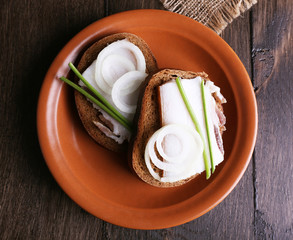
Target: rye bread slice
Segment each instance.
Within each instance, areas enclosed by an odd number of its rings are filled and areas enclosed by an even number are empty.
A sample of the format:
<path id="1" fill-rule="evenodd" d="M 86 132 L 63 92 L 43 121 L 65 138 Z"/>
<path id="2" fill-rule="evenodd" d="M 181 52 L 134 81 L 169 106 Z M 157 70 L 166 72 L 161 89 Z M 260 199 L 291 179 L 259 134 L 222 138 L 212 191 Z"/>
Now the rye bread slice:
<path id="1" fill-rule="evenodd" d="M 190 178 L 171 183 L 167 182 L 166 183 L 158 181 L 151 176 L 146 166 L 144 158 L 144 154 L 146 145 L 149 139 L 153 134 L 157 130 L 161 127 L 160 124 L 160 108 L 158 100 L 158 94 L 157 87 L 169 81 L 180 77 L 183 79 L 190 79 L 194 78 L 198 76 L 202 77 L 205 81 L 209 80 L 207 74 L 203 72 L 197 73 L 187 71 L 168 69 L 166 69 L 155 73 L 147 83 L 143 94 L 141 97 L 139 105 L 137 109 L 137 128 L 136 133 L 133 138 L 132 145 L 129 153 L 129 157 L 131 162 L 131 166 L 135 172 L 141 179 L 147 183 L 157 187 L 172 187 L 179 186 L 186 183 L 197 176 L 198 174 L 191 176 Z M 217 107 L 219 104 L 219 110 L 223 112 L 222 106 L 218 99 L 216 99 Z M 221 135 L 224 129 L 225 128 L 221 128 Z M 158 169 L 153 169 L 156 171 Z"/>
<path id="2" fill-rule="evenodd" d="M 92 104 L 81 94 L 77 91 L 75 91 L 75 101 L 77 108 L 79 116 L 82 122 L 84 127 L 90 136 L 98 143 L 104 147 L 112 151 L 117 152 L 126 152 L 128 143 L 125 141 L 121 144 L 119 144 L 114 140 L 106 136 L 93 122 L 99 122 L 111 130 L 111 126 L 100 117 L 101 113 L 97 109 L 93 108 Z M 118 33 L 103 38 L 92 45 L 85 51 L 81 58 L 77 67 L 78 70 L 82 73 L 86 70 L 97 57 L 100 52 L 108 45 L 116 41 L 126 39 L 137 46 L 142 52 L 145 58 L 146 62 L 146 70 L 148 74 L 150 74 L 157 70 L 157 64 L 155 59 L 150 49 L 145 41 L 137 36 L 133 34 L 127 33 Z M 79 79 L 76 78 L 77 83 Z"/>

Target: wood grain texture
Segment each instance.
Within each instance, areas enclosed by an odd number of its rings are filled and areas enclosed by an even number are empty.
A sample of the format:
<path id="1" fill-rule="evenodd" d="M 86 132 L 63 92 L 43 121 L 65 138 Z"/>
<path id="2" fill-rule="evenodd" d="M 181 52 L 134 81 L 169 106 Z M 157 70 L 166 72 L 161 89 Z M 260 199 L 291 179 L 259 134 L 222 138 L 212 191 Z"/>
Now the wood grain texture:
<path id="1" fill-rule="evenodd" d="M 88 1 L 89 6 L 84 6 L 78 1 L 2 1 L 1 8 L 1 33 L 0 37 L 1 47 L 1 60 L 0 69 L 1 75 L 0 114 L 1 118 L 0 125 L 0 217 L 0 239 L 66 239 L 72 236 L 76 239 L 88 239 L 93 235 L 102 234 L 103 222 L 80 209 L 73 201 L 66 196 L 53 179 L 44 161 L 39 148 L 36 132 L 36 108 L 39 91 L 46 72 L 54 58 L 67 41 L 83 28 L 92 22 L 104 16 L 104 1 Z"/>
<path id="2" fill-rule="evenodd" d="M 159 0 L 142 1 L 132 0 L 91 0 L 87 1 L 69 0 L 25 1 L 16 0 L 12 1 L 1 1 L 0 16 L 0 54 L 1 58 L 0 71 L 0 200 L 0 239 L 141 239 L 293 239 L 293 189 L 290 184 L 293 179 L 291 162 L 293 154 L 293 89 L 292 85 L 293 45 L 292 29 L 293 9 L 291 0 L 283 0 L 261 1 L 252 8 L 252 12 L 247 12 L 237 19 L 223 32 L 222 36 L 239 56 L 251 77 L 257 93 L 259 120 L 259 129 L 254 158 L 240 182 L 228 197 L 215 208 L 200 218 L 180 226 L 167 229 L 149 231 L 126 229 L 103 221 L 87 213 L 77 205 L 62 191 L 53 178 L 45 163 L 40 150 L 36 133 L 36 110 L 39 91 L 46 72 L 54 58 L 69 39 L 92 22 L 111 14 L 132 9 L 149 8 L 164 9 Z"/>
<path id="3" fill-rule="evenodd" d="M 256 196 L 255 221 L 256 235 L 257 239 L 293 239 L 293 190 L 292 186 L 293 132 L 293 73 L 292 69 L 293 61 L 293 8 L 292 1 L 260 1 L 252 13 L 253 17 L 253 58 L 254 78 L 258 103 L 259 123 L 258 139 L 255 150 Z"/>

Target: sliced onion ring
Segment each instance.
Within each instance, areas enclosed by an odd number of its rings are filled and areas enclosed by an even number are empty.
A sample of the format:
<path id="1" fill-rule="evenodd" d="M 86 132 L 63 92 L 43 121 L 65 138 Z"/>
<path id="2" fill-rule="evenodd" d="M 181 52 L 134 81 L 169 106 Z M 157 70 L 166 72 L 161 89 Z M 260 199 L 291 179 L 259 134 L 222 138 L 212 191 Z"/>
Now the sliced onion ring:
<path id="1" fill-rule="evenodd" d="M 132 105 L 125 103 L 120 100 L 120 96 L 123 95 L 129 95 L 133 93 L 138 90 L 139 87 L 144 80 L 148 74 L 137 71 L 130 71 L 125 74 L 117 80 L 113 86 L 111 94 L 112 95 L 112 99 L 117 108 L 123 112 L 128 113 L 135 113 L 136 108 L 137 106 L 136 104 Z"/>
<path id="2" fill-rule="evenodd" d="M 105 82 L 106 82 L 111 88 L 117 79 L 118 79 L 127 72 L 136 70 L 135 69 L 135 67 L 131 60 L 125 57 L 115 54 L 111 54 L 106 57 L 103 62 L 102 65 L 101 72 L 102 70 L 102 76 Z M 119 71 L 117 74 L 117 70 Z"/>
<path id="3" fill-rule="evenodd" d="M 176 126 L 178 125 L 171 125 L 167 128 L 165 128 L 161 130 L 158 136 L 156 141 L 156 145 L 159 155 L 167 162 L 175 163 L 178 162 L 178 156 L 171 157 L 166 154 L 164 150 L 162 145 L 163 141 L 167 135 L 171 134 L 176 136 L 180 141 L 181 142 L 181 146 L 183 150 L 180 155 L 181 160 L 182 159 L 186 158 L 186 156 L 188 153 L 189 146 L 193 136 L 192 135 L 188 135 L 183 131 Z"/>
<path id="4" fill-rule="evenodd" d="M 98 60 L 96 63 L 95 76 L 95 80 L 96 82 L 98 87 L 106 93 L 110 95 L 111 94 L 111 90 L 112 90 L 111 86 L 108 85 L 104 79 L 102 73 L 102 64 L 98 64 Z"/>
<path id="5" fill-rule="evenodd" d="M 149 172 L 153 178 L 160 181 L 161 179 L 161 178 L 158 173 L 155 172 L 152 167 L 151 164 L 149 153 L 147 150 L 145 152 L 145 155 L 144 156 L 146 165 Z M 148 145 L 151 144 L 151 141 L 149 140 L 146 146 L 146 149 L 147 149 L 148 149 Z"/>
<path id="6" fill-rule="evenodd" d="M 198 160 L 202 156 L 203 150 L 203 144 L 201 139 L 198 133 L 192 128 L 176 124 L 171 124 L 163 127 L 156 131 L 151 137 L 148 142 L 146 146 L 145 153 L 145 162 L 150 174 L 156 179 L 163 182 L 173 182 L 185 179 L 195 174 L 190 167 L 194 165 L 194 161 Z M 159 159 L 156 153 L 155 148 L 158 143 L 159 136 L 162 140 L 167 134 L 173 134 L 177 136 L 180 135 L 179 139 L 184 139 L 184 135 L 187 140 L 183 142 L 189 141 L 191 143 L 182 145 L 185 149 L 185 146 L 187 149 L 182 151 L 183 155 L 176 156 L 177 160 L 175 164 L 174 158 L 176 157 L 172 157 L 172 162 L 164 162 Z M 160 177 L 159 174 L 154 171 L 152 167 L 152 163 L 159 169 L 166 171 L 168 176 Z M 162 149 L 163 153 L 165 151 Z"/>
<path id="7" fill-rule="evenodd" d="M 114 54 L 119 54 L 119 52 L 122 49 L 128 50 L 135 58 L 135 63 L 133 63 L 138 71 L 140 71 L 144 73 L 146 72 L 146 64 L 144 56 L 140 49 L 137 46 L 125 39 L 124 40 L 120 40 L 112 43 L 110 44 L 101 51 L 98 56 L 97 59 L 95 71 L 95 77 L 97 84 L 105 93 L 110 94 L 111 94 L 111 86 L 107 83 L 103 77 L 102 72 L 102 66 L 104 61 L 107 56 Z"/>

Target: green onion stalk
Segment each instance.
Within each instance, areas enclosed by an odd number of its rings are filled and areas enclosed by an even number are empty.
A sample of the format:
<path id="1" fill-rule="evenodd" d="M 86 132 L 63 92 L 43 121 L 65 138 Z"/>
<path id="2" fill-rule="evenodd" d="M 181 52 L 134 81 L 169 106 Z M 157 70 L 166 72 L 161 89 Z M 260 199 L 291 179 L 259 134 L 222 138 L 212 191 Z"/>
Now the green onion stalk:
<path id="1" fill-rule="evenodd" d="M 93 87 L 90 84 L 75 67 L 72 63 L 68 63 L 70 68 L 76 75 L 86 86 L 96 97 L 96 98 L 79 86 L 63 76 L 60 79 L 69 85 L 82 94 L 102 109 L 106 112 L 112 117 L 119 122 L 126 128 L 131 131 L 132 127 L 131 122 L 127 119 L 116 109 Z"/>
<path id="2" fill-rule="evenodd" d="M 205 143 L 202 131 L 192 107 L 191 106 L 181 82 L 179 77 L 176 78 L 176 83 L 178 87 L 179 91 L 187 109 L 194 124 L 197 132 L 198 132 L 203 142 L 204 147 L 203 154 L 204 162 L 206 173 L 206 179 L 209 179 L 211 175 L 210 166 L 210 162 L 208 158 L 207 152 L 207 148 Z"/>

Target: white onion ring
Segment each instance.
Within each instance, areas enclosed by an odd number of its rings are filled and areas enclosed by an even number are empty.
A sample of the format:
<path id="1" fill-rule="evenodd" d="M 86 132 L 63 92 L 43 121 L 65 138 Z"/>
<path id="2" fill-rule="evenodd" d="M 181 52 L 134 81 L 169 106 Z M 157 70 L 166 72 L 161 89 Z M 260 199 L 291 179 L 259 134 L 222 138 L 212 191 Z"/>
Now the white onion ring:
<path id="1" fill-rule="evenodd" d="M 111 93 L 111 88 L 112 90 L 111 86 L 108 85 L 104 79 L 102 73 L 102 65 L 100 62 L 99 65 L 97 60 L 96 65 L 95 76 L 95 80 L 97 84 L 98 87 L 107 94 L 110 95 Z"/>
<path id="2" fill-rule="evenodd" d="M 188 138 L 185 137 L 188 136 L 178 129 L 177 125 L 171 125 L 167 128 L 162 129 L 159 134 L 157 138 L 157 142 L 156 146 L 159 154 L 162 158 L 168 162 L 175 163 L 178 161 L 178 157 L 171 157 L 166 154 L 162 146 L 162 143 L 166 135 L 167 136 L 169 134 L 173 134 L 174 135 L 181 140 L 181 144 L 183 151 L 180 156 L 181 159 L 184 159 L 188 153 L 188 151 L 189 147 L 185 147 L 190 145 L 191 137 L 193 136 L 187 135 L 190 137 Z"/>
<path id="3" fill-rule="evenodd" d="M 153 178 L 160 181 L 161 178 L 158 173 L 156 173 L 153 169 L 151 165 L 150 158 L 148 151 L 145 151 L 145 156 L 144 154 L 145 160 L 145 161 L 147 168 L 148 169 L 150 173 Z M 152 143 L 149 140 L 146 146 L 146 149 L 148 149 L 148 145 Z"/>
<path id="4" fill-rule="evenodd" d="M 151 143 L 148 147 L 148 151 L 151 159 L 154 165 L 158 168 L 162 170 L 170 172 L 179 173 L 183 171 L 185 162 L 189 159 L 187 157 L 183 158 L 176 156 L 176 164 L 174 163 L 175 161 L 171 162 L 169 162 L 167 158 L 166 160 L 159 152 L 160 156 L 164 159 L 164 163 L 158 158 L 156 153 L 155 150 L 155 146 L 156 146 L 158 150 L 158 139 L 159 137 L 164 138 L 166 135 L 171 133 L 175 135 L 178 134 L 185 135 L 187 136 L 186 132 L 182 132 L 182 131 L 181 127 L 177 127 L 180 125 L 171 124 L 161 128 L 154 137 L 150 139 Z M 184 155 L 187 155 L 190 151 L 190 149 L 186 149 L 187 153 Z"/>
<path id="5" fill-rule="evenodd" d="M 176 124 L 171 124 L 163 127 L 156 131 L 151 137 L 148 142 L 146 146 L 145 153 L 145 162 L 150 174 L 156 179 L 163 182 L 173 182 L 185 179 L 195 174 L 192 167 L 196 162 L 202 156 L 203 150 L 203 144 L 201 138 L 195 129 L 180 125 Z M 173 134 L 176 136 L 180 135 L 179 139 L 184 139 L 184 143 L 188 142 L 191 144 L 186 144 L 182 145 L 184 149 L 181 151 L 182 155 L 171 157 L 167 156 L 166 162 L 161 161 L 158 157 L 155 151 L 155 146 L 158 145 L 158 139 L 162 143 L 162 139 L 168 134 Z M 152 163 L 159 169 L 163 170 L 168 176 L 164 177 L 160 177 L 153 169 L 151 163 Z M 164 152 L 162 147 L 162 152 Z"/>
<path id="6" fill-rule="evenodd" d="M 112 54 L 105 57 L 105 58 L 102 64 L 101 73 L 104 80 L 110 87 L 113 87 L 113 85 L 117 79 L 118 79 L 127 72 L 135 70 L 135 66 L 132 62 L 132 61 L 125 57 L 116 54 Z M 118 65 L 120 69 L 120 73 L 115 72 L 115 67 L 116 69 Z"/>
<path id="7" fill-rule="evenodd" d="M 135 63 L 133 63 L 138 71 L 145 73 L 146 71 L 146 64 L 144 56 L 140 49 L 137 46 L 130 42 L 125 39 L 121 40 L 111 43 L 100 52 L 97 58 L 95 73 L 95 77 L 97 84 L 105 93 L 110 94 L 111 94 L 111 87 L 103 77 L 102 72 L 102 66 L 104 61 L 107 56 L 114 54 L 118 54 L 119 56 L 119 50 L 124 49 L 129 51 L 135 58 Z M 126 57 L 124 56 L 122 55 L 122 57 Z"/>
<path id="8" fill-rule="evenodd" d="M 130 71 L 125 74 L 117 80 L 113 86 L 111 94 L 112 95 L 112 99 L 117 108 L 123 112 L 128 113 L 135 113 L 136 108 L 138 104 L 133 104 L 133 105 L 125 103 L 120 100 L 120 96 L 123 95 L 128 95 L 132 94 L 138 90 L 140 85 L 144 80 L 148 74 L 137 71 Z"/>

